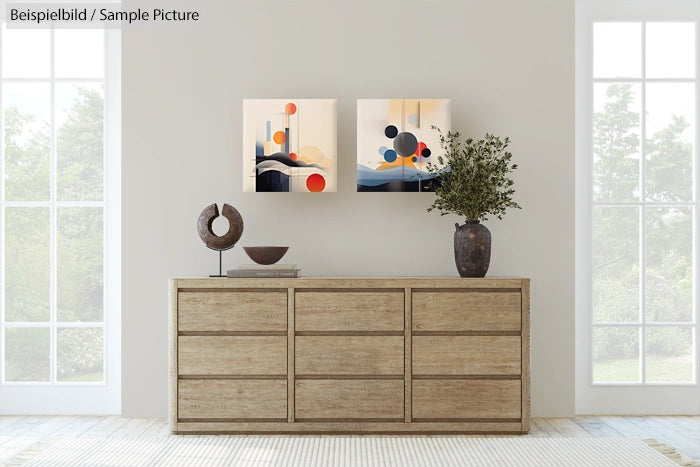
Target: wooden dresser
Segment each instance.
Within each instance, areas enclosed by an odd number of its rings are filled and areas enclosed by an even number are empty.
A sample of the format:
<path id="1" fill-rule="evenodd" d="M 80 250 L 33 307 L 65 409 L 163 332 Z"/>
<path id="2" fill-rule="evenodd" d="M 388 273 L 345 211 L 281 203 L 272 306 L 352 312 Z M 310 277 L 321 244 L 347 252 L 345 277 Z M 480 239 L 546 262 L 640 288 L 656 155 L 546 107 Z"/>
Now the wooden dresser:
<path id="1" fill-rule="evenodd" d="M 175 279 L 170 281 L 170 429 L 180 433 L 527 433 L 530 425 L 529 343 L 529 278 L 310 278 L 288 279 L 215 279 Z"/>

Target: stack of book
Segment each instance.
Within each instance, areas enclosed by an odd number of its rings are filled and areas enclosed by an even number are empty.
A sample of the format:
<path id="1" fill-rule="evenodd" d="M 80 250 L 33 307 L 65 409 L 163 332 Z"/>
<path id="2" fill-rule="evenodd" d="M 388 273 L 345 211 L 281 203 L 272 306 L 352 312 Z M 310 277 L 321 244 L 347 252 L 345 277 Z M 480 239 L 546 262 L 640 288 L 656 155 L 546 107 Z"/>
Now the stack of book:
<path id="1" fill-rule="evenodd" d="M 296 264 L 274 264 L 270 265 L 248 264 L 243 265 L 239 265 L 237 269 L 229 270 L 227 272 L 227 277 L 238 278 L 295 278 L 300 277 L 300 269 L 298 269 Z"/>

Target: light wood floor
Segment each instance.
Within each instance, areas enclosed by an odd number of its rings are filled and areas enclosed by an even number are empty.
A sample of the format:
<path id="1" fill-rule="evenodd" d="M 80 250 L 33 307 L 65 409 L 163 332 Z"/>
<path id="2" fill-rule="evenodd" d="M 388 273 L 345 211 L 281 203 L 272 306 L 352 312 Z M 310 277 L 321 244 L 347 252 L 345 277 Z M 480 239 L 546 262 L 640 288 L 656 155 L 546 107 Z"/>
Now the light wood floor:
<path id="1" fill-rule="evenodd" d="M 16 455 L 41 440 L 50 437 L 165 437 L 170 435 L 166 422 L 162 419 L 150 418 L 123 418 L 115 416 L 0 416 L 0 463 Z M 589 417 L 533 419 L 529 437 L 602 437 L 651 438 L 673 447 L 685 455 L 700 463 L 700 417 L 682 416 L 660 416 L 632 417 L 601 416 Z"/>

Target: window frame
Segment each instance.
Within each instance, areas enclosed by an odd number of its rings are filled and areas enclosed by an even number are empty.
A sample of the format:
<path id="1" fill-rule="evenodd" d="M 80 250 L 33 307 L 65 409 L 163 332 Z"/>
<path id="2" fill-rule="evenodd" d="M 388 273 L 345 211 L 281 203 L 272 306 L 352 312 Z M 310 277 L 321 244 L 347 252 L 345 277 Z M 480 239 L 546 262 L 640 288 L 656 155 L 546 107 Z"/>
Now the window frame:
<path id="1" fill-rule="evenodd" d="M 46 206 L 50 211 L 50 321 L 5 323 L 4 288 L 5 234 L 0 240 L 0 345 L 0 414 L 119 414 L 121 410 L 121 156 L 121 31 L 117 29 L 104 29 L 104 78 L 85 79 L 77 78 L 56 78 L 53 64 L 55 53 L 53 27 L 50 31 L 51 43 L 51 69 L 49 78 L 5 78 L 0 75 L 3 83 L 41 82 L 50 84 L 50 174 L 51 194 L 48 201 L 34 202 L 9 202 L 5 200 L 4 176 L 0 176 L 0 232 L 4 232 L 5 207 Z M 70 202 L 58 201 L 56 178 L 57 170 L 55 112 L 55 86 L 61 83 L 102 83 L 104 87 L 103 196 L 102 201 Z M 57 207 L 86 206 L 103 207 L 103 322 L 57 322 L 56 260 Z M 61 382 L 56 379 L 57 357 L 56 338 L 58 329 L 63 328 L 99 327 L 103 329 L 103 380 L 99 382 Z M 5 381 L 5 329 L 17 327 L 49 328 L 50 332 L 50 378 L 48 382 L 19 382 Z M 4 130 L 0 134 L 0 174 L 4 174 Z M 2 108 L 2 97 L 0 93 L 0 108 Z M 2 62 L 2 53 L 0 49 L 0 65 Z"/>
<path id="2" fill-rule="evenodd" d="M 700 126 L 699 112 L 700 106 L 700 59 L 696 56 L 700 51 L 700 3 L 687 1 L 626 1 L 576 0 L 576 90 L 575 94 L 576 122 L 575 160 L 576 182 L 575 222 L 576 226 L 576 276 L 575 287 L 576 301 L 576 412 L 604 414 L 681 414 L 700 413 L 700 364 L 698 338 L 700 327 L 698 312 L 698 252 L 699 242 L 698 215 L 699 160 Z M 693 198 L 691 202 L 649 203 L 644 195 L 644 174 L 646 135 L 644 113 L 641 120 L 640 197 L 638 201 L 626 203 L 593 203 L 593 168 L 592 147 L 593 125 L 593 84 L 607 80 L 593 77 L 593 22 L 662 22 L 666 21 L 694 22 L 696 30 L 695 78 L 676 80 L 672 78 L 647 79 L 643 56 L 641 79 L 611 79 L 610 82 L 640 83 L 644 110 L 644 84 L 651 82 L 693 82 L 695 86 L 695 128 Z M 661 323 L 647 323 L 643 312 L 639 322 L 597 324 L 593 321 L 592 298 L 592 247 L 593 205 L 608 204 L 640 207 L 640 275 L 644 273 L 645 232 L 644 209 L 648 206 L 659 207 L 668 206 L 679 207 L 684 205 L 693 207 L 693 241 L 692 262 L 694 271 L 693 298 L 694 308 L 693 322 L 689 324 Z M 648 328 L 672 325 L 679 327 L 690 327 L 694 333 L 693 382 L 671 383 L 645 382 L 645 366 L 646 350 L 640 333 L 640 382 L 628 383 L 593 383 L 592 332 L 598 326 L 620 326 L 640 329 L 642 334 Z M 642 56 L 645 54 L 645 25 L 642 29 Z M 644 281 L 640 285 L 640 294 L 644 293 Z"/>

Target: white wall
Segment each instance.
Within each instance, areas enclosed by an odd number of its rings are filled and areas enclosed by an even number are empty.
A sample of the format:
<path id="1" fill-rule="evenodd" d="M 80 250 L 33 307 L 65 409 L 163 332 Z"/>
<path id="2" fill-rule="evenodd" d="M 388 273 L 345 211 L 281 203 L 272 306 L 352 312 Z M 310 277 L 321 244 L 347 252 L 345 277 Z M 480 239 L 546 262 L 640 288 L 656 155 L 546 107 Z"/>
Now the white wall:
<path id="1" fill-rule="evenodd" d="M 512 152 L 520 167 L 516 174 L 516 198 L 524 210 L 509 212 L 504 219 L 487 221 L 493 236 L 491 274 L 532 277 L 532 408 L 534 416 L 570 416 L 574 409 L 574 189 L 574 57 L 574 0 L 342 1 L 213 1 L 171 2 L 173 7 L 198 9 L 201 20 L 195 25 L 141 26 L 123 29 L 123 415 L 128 416 L 165 416 L 167 411 L 167 278 L 204 276 L 216 272 L 217 254 L 205 248 L 194 228 L 200 210 L 212 202 L 233 204 L 243 215 L 246 227 L 239 245 L 224 254 L 224 268 L 246 261 L 241 245 L 282 244 L 292 246 L 284 261 L 299 264 L 305 276 L 456 276 L 452 248 L 454 223 L 462 219 L 425 212 L 433 195 L 413 193 L 355 193 L 356 98 L 419 97 L 451 98 L 454 128 L 474 137 L 487 131 L 512 138 Z M 241 193 L 241 98 L 285 98 L 338 98 L 338 193 L 323 194 Z M 126 7 L 162 6 L 163 1 L 126 1 Z"/>

